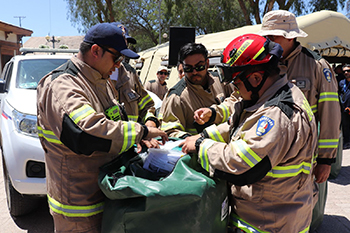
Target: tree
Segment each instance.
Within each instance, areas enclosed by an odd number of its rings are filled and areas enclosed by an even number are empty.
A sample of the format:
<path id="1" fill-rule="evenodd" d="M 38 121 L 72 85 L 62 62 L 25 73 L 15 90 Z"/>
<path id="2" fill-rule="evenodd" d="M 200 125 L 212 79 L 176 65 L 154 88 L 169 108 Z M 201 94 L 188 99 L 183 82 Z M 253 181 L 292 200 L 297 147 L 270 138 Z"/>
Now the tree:
<path id="1" fill-rule="evenodd" d="M 247 25 L 252 25 L 253 23 L 250 18 L 254 18 L 256 23 L 259 24 L 261 23 L 261 17 L 269 11 L 276 9 L 286 10 L 292 12 L 297 16 L 306 14 L 322 10 L 330 10 L 337 11 L 339 5 L 339 7 L 343 8 L 346 0 L 262 0 L 264 1 L 256 0 L 251 0 L 247 1 L 243 0 L 238 0 L 241 9 L 245 19 Z M 249 12 L 249 8 L 251 9 Z"/>

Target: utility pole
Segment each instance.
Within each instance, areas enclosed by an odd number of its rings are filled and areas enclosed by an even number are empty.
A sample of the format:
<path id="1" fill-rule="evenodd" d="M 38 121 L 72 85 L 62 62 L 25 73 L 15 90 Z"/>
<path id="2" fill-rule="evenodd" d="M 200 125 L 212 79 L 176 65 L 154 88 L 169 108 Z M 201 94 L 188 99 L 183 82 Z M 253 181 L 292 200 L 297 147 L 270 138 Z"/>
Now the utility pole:
<path id="1" fill-rule="evenodd" d="M 14 16 L 14 18 L 19 18 L 19 25 L 21 28 L 21 20 L 22 18 L 26 18 L 26 16 Z"/>

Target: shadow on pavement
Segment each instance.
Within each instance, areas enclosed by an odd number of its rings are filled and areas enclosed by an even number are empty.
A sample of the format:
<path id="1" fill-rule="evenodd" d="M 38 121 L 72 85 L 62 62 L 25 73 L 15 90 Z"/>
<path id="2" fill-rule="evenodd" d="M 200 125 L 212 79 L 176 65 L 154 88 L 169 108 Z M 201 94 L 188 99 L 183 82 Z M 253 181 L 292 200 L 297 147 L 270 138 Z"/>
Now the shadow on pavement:
<path id="1" fill-rule="evenodd" d="M 329 182 L 341 185 L 349 185 L 350 183 L 350 178 L 349 180 L 350 174 L 350 166 L 343 166 L 340 171 L 337 177 L 338 178 L 332 179 L 328 179 Z"/>
<path id="2" fill-rule="evenodd" d="M 337 232 L 341 233 L 350 232 L 350 222 L 347 218 L 343 216 L 331 215 L 324 215 L 323 221 L 321 225 L 313 232 L 316 233 L 328 233 L 332 232 L 336 233 Z"/>
<path id="3" fill-rule="evenodd" d="M 18 217 L 13 217 L 13 221 L 15 222 L 18 227 L 24 230 L 27 230 L 28 233 L 53 233 L 54 231 L 54 226 L 52 216 L 50 215 L 47 200 L 46 198 L 42 198 L 39 203 L 39 207 L 33 213 L 26 215 Z"/>

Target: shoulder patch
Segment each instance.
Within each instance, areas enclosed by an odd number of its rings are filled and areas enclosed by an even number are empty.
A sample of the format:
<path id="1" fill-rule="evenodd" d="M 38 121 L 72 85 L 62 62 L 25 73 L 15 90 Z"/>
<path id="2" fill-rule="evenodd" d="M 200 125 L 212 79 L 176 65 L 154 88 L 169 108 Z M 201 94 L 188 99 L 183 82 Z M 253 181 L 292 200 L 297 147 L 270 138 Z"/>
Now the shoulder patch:
<path id="1" fill-rule="evenodd" d="M 325 77 L 328 82 L 330 83 L 332 79 L 332 73 L 329 68 L 324 68 L 323 71 Z"/>
<path id="2" fill-rule="evenodd" d="M 302 47 L 302 53 L 303 53 L 312 58 L 316 60 L 319 60 L 323 58 L 318 54 L 315 52 L 308 49 L 304 47 Z"/>
<path id="3" fill-rule="evenodd" d="M 186 85 L 187 87 L 186 82 L 184 78 L 182 79 L 178 82 L 169 90 L 169 92 L 168 96 L 173 95 L 171 94 L 175 94 L 179 96 L 180 96 L 183 91 L 186 87 Z"/>
<path id="4" fill-rule="evenodd" d="M 258 121 L 258 124 L 256 130 L 256 135 L 259 136 L 263 136 L 269 132 L 274 126 L 275 124 L 274 120 L 266 116 L 262 116 Z"/>

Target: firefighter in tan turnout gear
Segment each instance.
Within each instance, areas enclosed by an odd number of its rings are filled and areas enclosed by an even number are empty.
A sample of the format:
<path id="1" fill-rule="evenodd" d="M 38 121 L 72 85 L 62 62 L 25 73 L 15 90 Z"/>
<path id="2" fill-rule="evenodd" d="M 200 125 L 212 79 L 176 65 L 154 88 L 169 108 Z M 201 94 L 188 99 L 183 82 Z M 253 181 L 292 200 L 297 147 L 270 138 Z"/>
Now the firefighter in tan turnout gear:
<path id="1" fill-rule="evenodd" d="M 171 88 L 163 101 L 159 116 L 160 121 L 162 122 L 161 129 L 167 132 L 170 137 L 184 138 L 201 132 L 204 127 L 194 123 L 193 114 L 195 110 L 215 104 L 219 104 L 226 98 L 223 87 L 218 78 L 211 75 L 208 71 L 209 66 L 208 53 L 207 49 L 202 44 L 188 43 L 181 48 L 179 52 L 179 61 L 183 64 L 183 68 L 185 73 L 185 78 L 181 79 L 175 86 Z"/>
<path id="2" fill-rule="evenodd" d="M 50 210 L 54 220 L 55 232 L 100 232 L 104 200 L 104 196 L 98 185 L 98 179 L 99 167 L 115 158 L 122 153 L 128 151 L 135 143 L 139 143 L 141 140 L 161 136 L 165 142 L 168 135 L 156 128 L 148 128 L 136 122 L 126 121 L 121 107 L 116 100 L 117 93 L 109 81 L 109 76 L 120 63 L 124 55 L 135 59 L 139 56 L 127 48 L 122 30 L 108 23 L 101 23 L 90 28 L 81 44 L 78 55 L 70 59 L 67 63 L 43 78 L 38 85 L 38 100 L 37 104 L 39 137 L 45 153 L 48 198 Z"/>
<path id="3" fill-rule="evenodd" d="M 282 52 L 280 45 L 258 35 L 252 34 L 247 34 L 235 38 L 224 50 L 220 67 L 220 73 L 223 81 L 233 81 L 241 95 L 232 106 L 234 110 L 228 122 L 218 125 L 212 125 L 205 129 L 202 134 L 186 138 L 182 149 L 184 153 L 194 152 L 198 153 L 198 161 L 205 170 L 212 176 L 227 180 L 231 186 L 231 231 L 237 232 L 307 232 L 311 221 L 313 197 L 312 156 L 310 152 L 315 150 L 317 141 L 317 133 L 315 119 L 308 102 L 300 90 L 294 85 L 288 82 L 286 75 L 280 76 L 277 64 Z M 213 116 L 217 113 L 212 111 Z"/>

